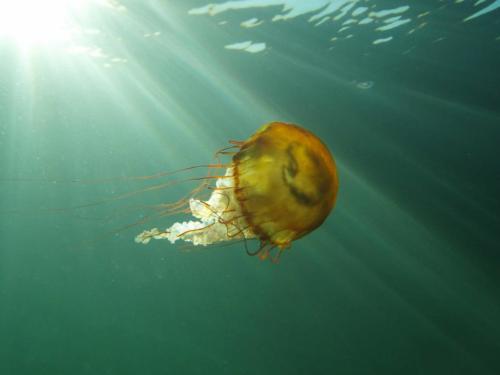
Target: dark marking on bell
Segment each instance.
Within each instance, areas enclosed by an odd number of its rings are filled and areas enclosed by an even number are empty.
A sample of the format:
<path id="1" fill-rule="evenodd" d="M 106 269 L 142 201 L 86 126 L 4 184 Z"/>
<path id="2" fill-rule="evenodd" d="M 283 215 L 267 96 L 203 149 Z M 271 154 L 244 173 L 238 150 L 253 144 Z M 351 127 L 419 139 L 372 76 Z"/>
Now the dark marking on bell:
<path id="1" fill-rule="evenodd" d="M 308 194 L 297 187 L 293 182 L 294 179 L 300 171 L 299 170 L 297 161 L 294 155 L 294 150 L 297 146 L 293 144 L 287 148 L 288 163 L 282 167 L 282 179 L 284 183 L 288 188 L 291 194 L 300 204 L 308 206 L 313 206 L 317 204 L 322 200 L 322 196 L 330 190 L 331 179 L 327 172 L 323 162 L 312 152 L 308 149 L 306 149 L 306 154 L 311 163 L 318 169 L 326 172 L 320 175 L 317 180 L 314 181 L 315 187 L 315 192 L 312 194 Z"/>
<path id="2" fill-rule="evenodd" d="M 285 167 L 290 177 L 295 177 L 298 171 L 298 165 L 293 153 L 293 151 L 294 145 L 290 145 L 287 149 L 286 153 L 288 158 L 288 163 Z"/>

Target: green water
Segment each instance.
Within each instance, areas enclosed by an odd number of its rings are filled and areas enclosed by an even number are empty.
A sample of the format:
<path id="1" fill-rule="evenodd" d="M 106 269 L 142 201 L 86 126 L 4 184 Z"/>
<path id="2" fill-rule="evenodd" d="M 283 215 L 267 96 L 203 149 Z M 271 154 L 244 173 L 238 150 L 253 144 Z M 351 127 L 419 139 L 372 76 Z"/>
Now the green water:
<path id="1" fill-rule="evenodd" d="M 205 0 L 93 3 L 71 14 L 72 30 L 69 40 L 28 41 L 0 35 L 0 374 L 419 374 L 500 374 L 500 256 L 499 252 L 500 126 L 500 22 L 498 9 L 463 23 L 464 19 L 496 1 L 481 4 L 425 1 L 414 4 L 367 0 L 368 12 L 410 5 L 402 17 L 411 21 L 390 31 L 393 40 L 375 45 L 372 41 L 390 35 L 375 28 L 388 24 L 380 19 L 339 32 L 345 19 L 328 19 L 316 28 L 309 18 L 329 5 L 284 21 L 271 22 L 286 2 L 221 11 L 213 16 L 188 13 L 207 4 Z M 198 249 L 156 240 L 145 246 L 134 243 L 135 234 L 154 226 L 163 228 L 187 216 L 162 217 L 138 223 L 153 212 L 145 206 L 177 201 L 197 186 L 189 182 L 118 199 L 125 194 L 171 180 L 132 180 L 128 178 L 213 162 L 213 154 L 230 140 L 245 140 L 262 124 L 274 120 L 293 122 L 310 129 L 326 143 L 336 158 L 341 185 L 335 210 L 319 229 L 293 244 L 277 265 L 248 256 L 242 243 Z M 223 47 L 250 40 L 267 46 L 258 54 Z M 241 27 L 239 23 L 254 17 L 265 22 L 254 28 Z M 176 174 L 173 179 L 197 177 L 198 171 Z"/>

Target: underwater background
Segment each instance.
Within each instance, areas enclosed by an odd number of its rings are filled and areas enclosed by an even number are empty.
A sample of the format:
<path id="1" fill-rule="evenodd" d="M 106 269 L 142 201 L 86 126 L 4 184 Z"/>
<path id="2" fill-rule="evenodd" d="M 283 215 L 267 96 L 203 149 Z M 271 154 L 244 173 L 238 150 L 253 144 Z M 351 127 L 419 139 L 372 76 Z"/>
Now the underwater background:
<path id="1" fill-rule="evenodd" d="M 500 198 L 500 1 L 264 0 L 220 1 L 194 0 L 170 1 L 54 0 L 43 2 L 23 1 L 0 4 L 0 374 L 500 374 Z M 133 242 L 138 232 L 156 226 L 164 228 L 188 215 L 150 218 L 158 204 L 178 201 L 197 187 L 190 179 L 207 173 L 202 168 L 149 179 L 130 179 L 214 162 L 214 152 L 234 140 L 245 140 L 264 123 L 276 120 L 300 124 L 320 137 L 334 154 L 341 183 L 335 209 L 319 229 L 292 244 L 277 264 L 247 256 L 242 242 L 198 249 L 156 240 L 146 246 Z"/>

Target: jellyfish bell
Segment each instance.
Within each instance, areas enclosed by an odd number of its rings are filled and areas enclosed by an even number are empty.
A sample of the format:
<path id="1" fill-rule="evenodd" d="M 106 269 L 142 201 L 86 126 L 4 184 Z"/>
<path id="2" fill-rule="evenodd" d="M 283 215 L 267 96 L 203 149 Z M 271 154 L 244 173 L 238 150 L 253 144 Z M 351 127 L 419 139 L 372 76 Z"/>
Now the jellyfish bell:
<path id="1" fill-rule="evenodd" d="M 322 224 L 334 206 L 338 189 L 338 179 L 334 159 L 322 141 L 309 131 L 296 125 L 279 122 L 273 122 L 263 126 L 245 142 L 232 142 L 236 150 L 224 174 L 219 177 L 209 199 L 205 201 L 195 198 L 189 199 L 189 208 L 194 220 L 175 223 L 165 230 L 155 228 L 143 231 L 135 238 L 136 242 L 146 244 L 152 239 L 166 239 L 173 243 L 179 240 L 190 242 L 194 245 L 208 245 L 223 241 L 255 239 L 260 240 L 260 246 L 256 252 L 246 251 L 251 255 L 257 255 L 262 259 L 268 259 L 274 249 L 276 252 L 272 259 L 277 260 L 283 251 L 289 247 L 291 243 L 309 233 Z"/>

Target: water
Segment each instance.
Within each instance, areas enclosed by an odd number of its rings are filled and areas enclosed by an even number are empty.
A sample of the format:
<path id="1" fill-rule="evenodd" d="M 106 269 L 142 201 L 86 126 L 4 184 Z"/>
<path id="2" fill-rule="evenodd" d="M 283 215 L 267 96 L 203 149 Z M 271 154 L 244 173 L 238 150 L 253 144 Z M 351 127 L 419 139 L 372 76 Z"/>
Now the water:
<path id="1" fill-rule="evenodd" d="M 9 375 L 36 374 L 498 374 L 500 370 L 499 234 L 500 182 L 498 152 L 500 115 L 499 98 L 500 35 L 498 1 L 421 1 L 417 4 L 375 1 L 249 1 L 222 3 L 206 8 L 207 0 L 149 1 L 46 3 L 44 7 L 26 1 L 20 9 L 3 5 L 0 41 L 0 373 Z M 243 244 L 188 250 L 159 240 L 142 247 L 133 240 L 137 233 L 152 226 L 150 222 L 121 230 L 151 212 L 137 207 L 178 200 L 194 187 L 190 182 L 113 201 L 118 196 L 159 182 L 106 178 L 144 175 L 212 162 L 213 153 L 231 139 L 244 140 L 263 124 L 274 119 L 301 124 L 322 138 L 336 156 L 341 187 L 334 212 L 319 229 L 294 244 L 277 265 L 247 256 Z M 176 217 L 156 218 L 153 225 L 166 228 Z M 108 199 L 111 202 L 80 208 L 74 207 Z"/>

